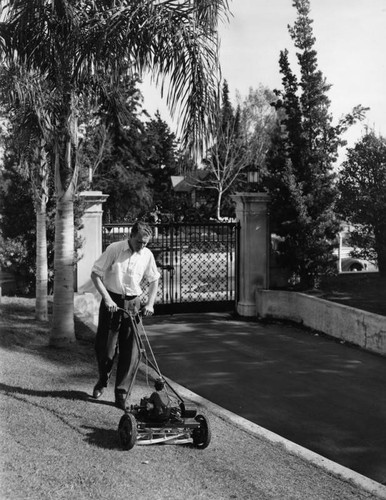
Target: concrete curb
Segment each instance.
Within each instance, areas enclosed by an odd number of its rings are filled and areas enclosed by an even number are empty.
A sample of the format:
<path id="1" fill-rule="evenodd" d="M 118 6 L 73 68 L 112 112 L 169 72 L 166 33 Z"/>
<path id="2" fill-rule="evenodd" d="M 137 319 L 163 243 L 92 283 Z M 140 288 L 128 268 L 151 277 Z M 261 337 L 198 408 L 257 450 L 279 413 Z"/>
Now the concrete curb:
<path id="1" fill-rule="evenodd" d="M 268 441 L 281 446 L 289 453 L 297 456 L 308 462 L 313 464 L 340 479 L 350 483 L 382 499 L 386 499 L 386 487 L 379 483 L 334 462 L 322 456 L 284 438 L 244 418 L 239 416 L 200 396 L 166 377 L 164 377 L 177 392 L 181 397 L 190 401 L 232 424 L 245 432 L 267 440 Z M 88 318 L 81 313 L 75 315 L 93 331 L 96 332 L 96 325 Z M 155 378 L 158 376 L 152 368 L 142 362 L 139 369 L 143 373 L 150 373 Z"/>

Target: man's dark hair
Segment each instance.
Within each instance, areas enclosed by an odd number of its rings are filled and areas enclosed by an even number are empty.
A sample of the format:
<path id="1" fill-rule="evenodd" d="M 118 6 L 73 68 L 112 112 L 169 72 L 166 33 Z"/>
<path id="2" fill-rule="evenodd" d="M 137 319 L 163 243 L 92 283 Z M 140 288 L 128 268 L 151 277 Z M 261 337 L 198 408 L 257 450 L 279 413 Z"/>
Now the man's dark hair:
<path id="1" fill-rule="evenodd" d="M 146 223 L 141 221 L 138 221 L 132 226 L 131 231 L 131 236 L 135 236 L 139 233 L 149 235 L 147 236 L 152 237 L 152 230 L 150 226 Z"/>

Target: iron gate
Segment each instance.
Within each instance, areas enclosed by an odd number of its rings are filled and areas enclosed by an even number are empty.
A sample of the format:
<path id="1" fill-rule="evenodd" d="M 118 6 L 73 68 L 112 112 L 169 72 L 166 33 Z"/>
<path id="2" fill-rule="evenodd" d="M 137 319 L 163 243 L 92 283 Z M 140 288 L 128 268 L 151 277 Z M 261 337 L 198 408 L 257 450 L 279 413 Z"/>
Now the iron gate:
<path id="1" fill-rule="evenodd" d="M 156 310 L 157 314 L 179 312 L 233 310 L 235 305 L 237 285 L 238 225 L 234 223 L 174 224 L 152 224 L 153 236 L 149 246 L 155 257 L 161 275 L 156 304 Z M 128 237 L 132 224 L 104 224 L 102 238 L 103 250 L 111 243 Z"/>

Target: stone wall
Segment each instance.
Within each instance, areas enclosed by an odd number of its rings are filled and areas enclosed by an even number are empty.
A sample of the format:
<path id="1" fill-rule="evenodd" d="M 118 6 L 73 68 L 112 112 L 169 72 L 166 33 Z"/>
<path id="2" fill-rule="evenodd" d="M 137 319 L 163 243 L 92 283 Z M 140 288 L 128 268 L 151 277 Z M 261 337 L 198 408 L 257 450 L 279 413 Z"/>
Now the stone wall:
<path id="1" fill-rule="evenodd" d="M 371 352 L 386 355 L 386 317 L 311 296 L 295 292 L 267 290 L 257 290 L 256 297 L 258 316 L 262 318 L 273 318 L 293 321 L 315 330 L 359 346 Z"/>

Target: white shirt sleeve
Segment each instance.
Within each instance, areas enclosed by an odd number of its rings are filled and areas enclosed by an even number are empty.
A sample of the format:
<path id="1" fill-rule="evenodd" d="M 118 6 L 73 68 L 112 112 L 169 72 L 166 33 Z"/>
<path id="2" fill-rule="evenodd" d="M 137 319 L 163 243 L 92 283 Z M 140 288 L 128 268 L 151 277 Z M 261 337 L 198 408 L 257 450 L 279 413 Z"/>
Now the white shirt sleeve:
<path id="1" fill-rule="evenodd" d="M 148 281 L 150 283 L 160 278 L 160 274 L 157 268 L 155 260 L 153 253 L 149 251 L 150 252 L 150 256 L 148 264 L 144 274 L 145 277 Z"/>
<path id="2" fill-rule="evenodd" d="M 92 268 L 92 272 L 103 278 L 106 270 L 113 264 L 115 257 L 116 252 L 112 243 L 106 249 L 101 255 L 95 262 Z"/>

